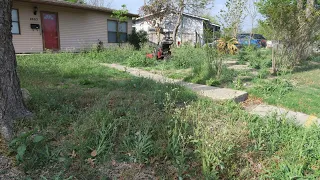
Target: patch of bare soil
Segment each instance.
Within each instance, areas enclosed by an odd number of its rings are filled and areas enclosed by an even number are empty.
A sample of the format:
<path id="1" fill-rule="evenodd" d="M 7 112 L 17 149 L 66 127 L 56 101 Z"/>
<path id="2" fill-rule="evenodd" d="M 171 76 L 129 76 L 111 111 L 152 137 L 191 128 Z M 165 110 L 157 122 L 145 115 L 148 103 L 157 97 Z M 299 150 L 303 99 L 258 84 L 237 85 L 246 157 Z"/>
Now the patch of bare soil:
<path id="1" fill-rule="evenodd" d="M 0 155 L 0 179 L 3 180 L 13 180 L 20 179 L 22 178 L 22 174 L 14 165 L 12 161 L 12 160 L 1 154 Z"/>
<path id="2" fill-rule="evenodd" d="M 241 105 L 245 110 L 250 111 L 252 110 L 259 105 L 263 103 L 263 100 L 260 98 L 249 96 L 247 100 L 246 101 L 241 103 Z"/>
<path id="3" fill-rule="evenodd" d="M 133 163 L 123 163 L 125 162 L 119 163 L 113 161 L 112 164 L 107 166 L 108 168 L 103 167 L 98 170 L 101 172 L 106 176 L 111 179 L 116 179 L 123 180 L 127 179 L 134 180 L 156 180 L 158 179 L 155 174 L 154 170 L 150 167 L 145 167 L 144 165 Z"/>
<path id="4" fill-rule="evenodd" d="M 7 149 L 6 142 L 0 137 L 0 180 L 12 180 L 21 179 L 23 175 L 24 174 L 15 167 L 14 166 L 14 162 L 9 158 L 5 155 L 8 150 Z"/>

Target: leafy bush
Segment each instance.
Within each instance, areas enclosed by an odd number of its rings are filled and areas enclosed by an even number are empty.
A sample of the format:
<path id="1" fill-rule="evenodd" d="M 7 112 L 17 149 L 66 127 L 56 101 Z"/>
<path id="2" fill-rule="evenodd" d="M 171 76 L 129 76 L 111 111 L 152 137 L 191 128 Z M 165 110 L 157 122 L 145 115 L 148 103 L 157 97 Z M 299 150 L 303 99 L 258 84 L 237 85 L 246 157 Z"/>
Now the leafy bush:
<path id="1" fill-rule="evenodd" d="M 261 68 L 258 72 L 258 76 L 260 79 L 264 79 L 268 77 L 269 74 L 270 76 L 270 73 L 268 69 L 266 68 L 262 69 Z"/>
<path id="2" fill-rule="evenodd" d="M 229 69 L 223 64 L 224 54 L 222 57 L 218 52 L 216 48 L 206 47 L 206 53 L 203 59 L 201 59 L 193 64 L 192 71 L 192 75 L 184 79 L 188 81 L 195 83 L 211 85 L 218 85 L 232 81 L 236 74 L 234 70 Z"/>
<path id="3" fill-rule="evenodd" d="M 251 48 L 248 46 L 244 51 L 242 55 L 241 56 L 241 52 L 239 56 L 239 61 L 243 60 L 242 59 L 249 62 L 250 66 L 255 69 L 270 68 L 272 65 L 271 55 L 269 50 L 266 51 L 266 50 L 259 49 L 255 50 Z"/>
<path id="4" fill-rule="evenodd" d="M 206 85 L 209 86 L 217 86 L 221 84 L 221 82 L 220 81 L 216 79 L 211 78 L 208 80 L 206 80 Z"/>
<path id="5" fill-rule="evenodd" d="M 247 54 L 249 53 L 245 52 L 247 51 L 241 50 L 238 55 L 238 64 L 246 64 L 246 63 L 248 60 Z"/>
<path id="6" fill-rule="evenodd" d="M 133 67 L 145 67 L 149 66 L 154 65 L 156 61 L 152 59 L 146 58 L 147 57 L 143 54 L 139 52 L 134 52 L 127 60 L 127 62 L 128 66 Z"/>
<path id="7" fill-rule="evenodd" d="M 200 61 L 201 63 L 206 56 L 205 51 L 202 50 L 204 49 L 199 48 L 195 48 L 191 46 L 186 45 L 179 48 L 175 48 L 171 50 L 173 51 L 172 53 L 173 55 L 171 60 L 175 67 L 178 68 L 187 68 L 191 67 L 195 64 L 199 64 Z"/>
<path id="8" fill-rule="evenodd" d="M 134 46 L 136 50 L 140 50 L 143 45 L 148 42 L 148 35 L 146 31 L 141 30 L 137 32 L 135 28 L 133 28 L 132 33 L 128 36 L 128 40 L 129 44 L 133 45 Z"/>

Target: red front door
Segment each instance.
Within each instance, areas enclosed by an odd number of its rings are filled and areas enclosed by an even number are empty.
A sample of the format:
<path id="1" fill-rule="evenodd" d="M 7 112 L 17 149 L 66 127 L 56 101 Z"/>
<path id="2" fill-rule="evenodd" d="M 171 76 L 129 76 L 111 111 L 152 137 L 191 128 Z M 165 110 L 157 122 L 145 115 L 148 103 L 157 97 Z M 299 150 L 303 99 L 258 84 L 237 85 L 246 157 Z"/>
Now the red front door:
<path id="1" fill-rule="evenodd" d="M 43 34 L 44 48 L 47 49 L 55 50 L 59 50 L 59 42 L 58 23 L 58 18 L 56 13 L 42 12 L 41 14 L 42 26 Z"/>

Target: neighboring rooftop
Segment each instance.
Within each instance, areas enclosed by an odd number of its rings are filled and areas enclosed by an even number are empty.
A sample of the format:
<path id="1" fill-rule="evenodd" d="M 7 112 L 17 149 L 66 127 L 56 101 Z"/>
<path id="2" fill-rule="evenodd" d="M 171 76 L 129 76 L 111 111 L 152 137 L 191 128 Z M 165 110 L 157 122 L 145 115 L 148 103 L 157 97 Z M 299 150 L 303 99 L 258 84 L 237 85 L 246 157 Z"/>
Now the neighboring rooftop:
<path id="1" fill-rule="evenodd" d="M 14 0 L 16 1 L 23 2 L 27 2 L 38 3 L 52 5 L 66 7 L 81 9 L 88 10 L 98 11 L 103 12 L 111 13 L 116 9 L 112 9 L 103 7 L 99 7 L 85 4 L 75 3 L 68 2 L 61 0 Z M 131 13 L 128 13 L 127 16 L 132 17 L 139 17 L 139 15 Z"/>
<path id="2" fill-rule="evenodd" d="M 212 25 L 220 27 L 220 25 L 213 23 L 208 19 L 207 18 L 203 18 L 203 17 L 187 13 L 183 13 L 184 16 L 186 16 L 194 18 L 203 20 L 208 22 Z M 138 20 L 148 17 L 152 16 L 154 14 L 150 14 L 142 17 L 139 17 L 135 20 Z"/>

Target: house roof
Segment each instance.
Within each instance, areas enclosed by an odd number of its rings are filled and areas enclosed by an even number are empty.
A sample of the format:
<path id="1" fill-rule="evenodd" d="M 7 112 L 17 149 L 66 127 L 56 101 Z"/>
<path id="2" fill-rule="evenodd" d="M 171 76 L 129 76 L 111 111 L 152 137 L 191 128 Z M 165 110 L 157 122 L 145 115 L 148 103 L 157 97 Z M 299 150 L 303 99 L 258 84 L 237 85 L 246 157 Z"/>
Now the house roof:
<path id="1" fill-rule="evenodd" d="M 38 3 L 52 5 L 66 7 L 81 9 L 88 10 L 98 11 L 103 12 L 112 13 L 115 9 L 106 8 L 104 7 L 100 7 L 84 4 L 74 3 L 68 2 L 61 0 L 16 0 L 14 1 L 25 2 Z M 128 13 L 127 16 L 132 17 L 139 17 L 139 15 L 131 13 Z"/>
<path id="2" fill-rule="evenodd" d="M 211 21 L 210 23 L 210 20 L 206 18 L 201 17 L 201 16 L 194 15 L 187 13 L 183 13 L 184 16 L 192 17 L 193 18 L 200 19 L 206 21 L 207 21 L 212 25 L 220 27 L 220 25 L 212 23 Z M 144 18 L 152 16 L 154 14 L 150 14 L 142 17 L 139 17 L 135 20 L 140 20 Z"/>
<path id="3" fill-rule="evenodd" d="M 199 19 L 206 21 L 207 21 L 212 25 L 221 27 L 220 26 L 220 25 L 213 23 L 208 19 L 207 18 L 203 18 L 203 17 L 191 14 L 187 13 L 183 13 L 184 16 L 187 16 Z"/>

